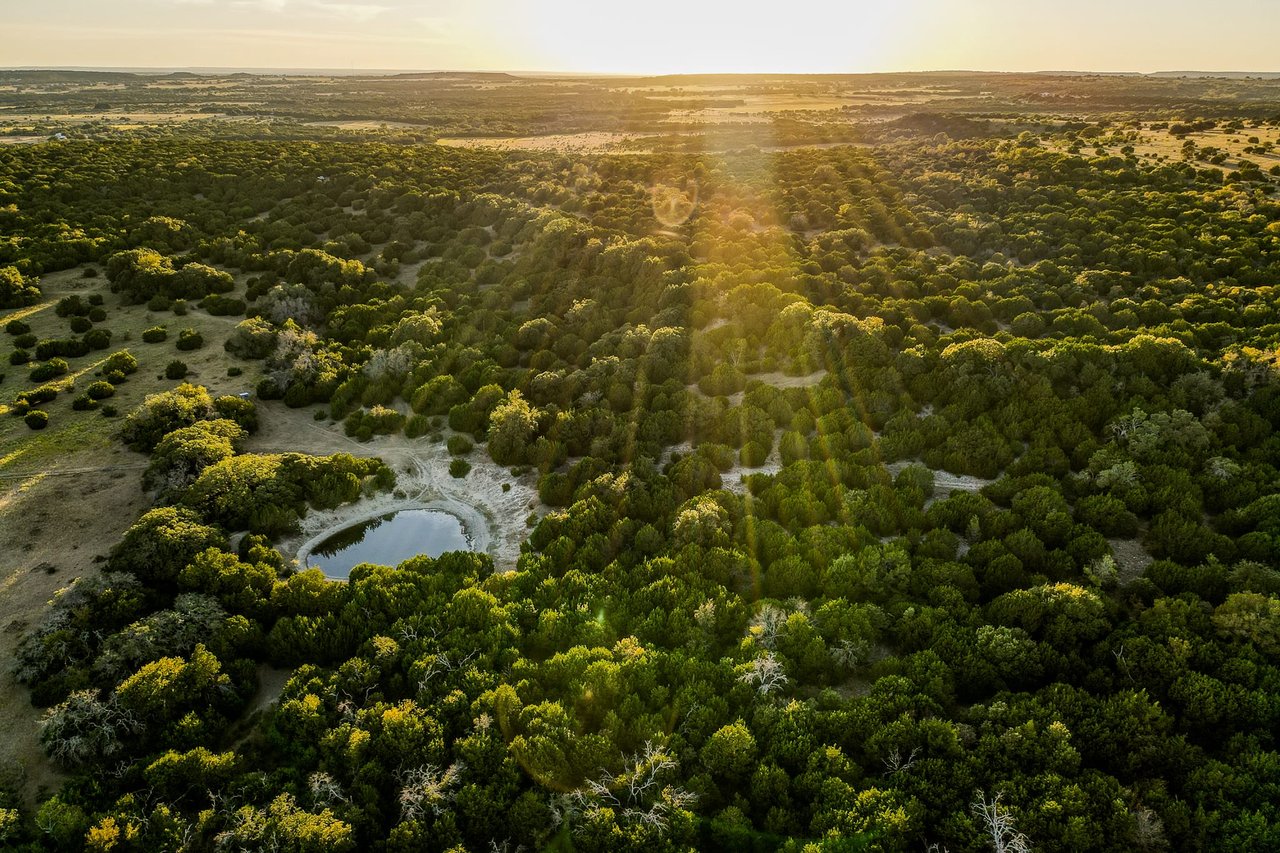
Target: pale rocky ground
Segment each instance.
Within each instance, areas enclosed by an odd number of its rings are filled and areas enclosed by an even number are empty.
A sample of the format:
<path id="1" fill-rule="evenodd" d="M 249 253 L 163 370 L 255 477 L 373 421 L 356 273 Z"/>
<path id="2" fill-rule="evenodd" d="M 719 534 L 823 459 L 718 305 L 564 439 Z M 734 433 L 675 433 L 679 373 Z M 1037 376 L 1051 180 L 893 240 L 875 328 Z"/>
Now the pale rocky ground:
<path id="1" fill-rule="evenodd" d="M 347 526 L 401 509 L 420 508 L 443 510 L 458 516 L 475 550 L 490 555 L 499 571 L 514 570 L 521 543 L 529 533 L 528 516 L 542 508 L 536 494 L 536 476 L 528 473 L 518 478 L 490 460 L 483 445 L 479 445 L 466 457 L 473 470 L 463 479 L 452 478 L 447 471 L 452 458 L 443 442 L 433 443 L 427 437 L 408 439 L 402 435 L 378 436 L 364 443 L 346 436 L 340 423 L 313 421 L 313 409 L 292 410 L 278 403 L 259 403 L 262 430 L 249 441 L 247 451 L 260 453 L 301 451 L 316 454 L 346 453 L 364 457 L 379 457 L 395 471 L 397 478 L 395 492 L 376 495 L 332 510 L 308 512 L 298 534 L 275 543 L 286 558 L 297 558 L 302 565 L 311 548 L 328 535 Z"/>

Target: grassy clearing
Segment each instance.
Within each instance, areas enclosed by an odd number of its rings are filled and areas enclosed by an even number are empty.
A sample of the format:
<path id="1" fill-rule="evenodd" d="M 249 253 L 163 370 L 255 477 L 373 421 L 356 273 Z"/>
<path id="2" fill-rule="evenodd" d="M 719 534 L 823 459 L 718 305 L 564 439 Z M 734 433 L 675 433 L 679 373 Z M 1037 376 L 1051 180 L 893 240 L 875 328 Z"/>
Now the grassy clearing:
<path id="1" fill-rule="evenodd" d="M 38 339 L 70 337 L 69 318 L 59 318 L 51 308 L 62 296 L 101 294 L 109 316 L 97 325 L 113 332 L 111 347 L 69 360 L 72 372 L 49 383 L 32 382 L 29 377 L 31 365 L 9 365 L 7 359 L 13 348 L 13 337 L 0 332 L 0 376 L 0 471 L 34 468 L 44 464 L 59 464 L 60 458 L 71 451 L 108 447 L 119 427 L 120 418 L 104 417 L 100 410 L 73 411 L 72 399 L 95 379 L 101 363 L 109 354 L 126 348 L 138 359 L 139 369 L 117 388 L 117 393 L 102 404 L 114 407 L 122 417 L 142 402 L 146 395 L 170 389 L 184 380 L 204 384 L 216 395 L 253 389 L 260 369 L 257 363 L 242 363 L 243 377 L 227 377 L 227 368 L 237 362 L 225 354 L 222 344 L 241 317 L 215 317 L 193 307 L 186 316 L 151 311 L 144 305 L 122 305 L 103 277 L 84 279 L 82 268 L 49 274 L 40 281 L 47 300 L 39 305 L 0 315 L 0 327 L 14 316 L 29 324 Z M 38 433 L 29 429 L 21 418 L 5 413 L 18 393 L 47 383 L 61 389 L 58 398 L 38 407 L 50 414 L 49 426 Z M 184 352 L 174 346 L 179 331 L 190 327 L 199 331 L 206 342 L 200 349 Z M 175 358 L 186 363 L 190 371 L 185 380 L 165 379 L 164 368 Z M 159 325 L 165 326 L 169 333 L 168 340 L 157 344 L 143 343 L 141 331 Z"/>

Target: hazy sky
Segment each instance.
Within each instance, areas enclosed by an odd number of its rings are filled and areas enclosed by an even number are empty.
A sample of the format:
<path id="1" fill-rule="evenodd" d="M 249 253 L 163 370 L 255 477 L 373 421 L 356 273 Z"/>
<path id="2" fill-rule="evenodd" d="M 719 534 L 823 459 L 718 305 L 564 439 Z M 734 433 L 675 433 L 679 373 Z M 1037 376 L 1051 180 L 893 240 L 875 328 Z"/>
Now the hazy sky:
<path id="1" fill-rule="evenodd" d="M 1033 70 L 1280 70 L 1280 0 L 891 0 L 634 0 L 622 3 L 611 0 L 0 0 L 0 66 L 238 67 L 555 70 L 614 72 L 790 71 L 825 72 L 948 69 Z"/>

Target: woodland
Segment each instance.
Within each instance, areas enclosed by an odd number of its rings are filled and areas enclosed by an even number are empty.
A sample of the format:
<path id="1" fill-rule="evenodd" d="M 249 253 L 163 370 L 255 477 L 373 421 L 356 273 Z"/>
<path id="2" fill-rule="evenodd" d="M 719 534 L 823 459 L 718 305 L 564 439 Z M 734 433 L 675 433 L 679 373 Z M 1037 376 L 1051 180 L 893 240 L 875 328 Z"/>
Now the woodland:
<path id="1" fill-rule="evenodd" d="M 1248 851 L 1280 849 L 1280 673 L 1280 82 L 1113 79 L 904 79 L 715 81 L 807 95 L 812 87 L 958 87 L 949 100 L 786 115 L 697 127 L 665 101 L 594 81 L 478 87 L 421 79 L 300 82 L 244 77 L 230 91 L 270 90 L 271 114 L 116 129 L 98 121 L 59 125 L 66 138 L 0 147 L 1 472 L 27 443 L 98 433 L 125 452 L 152 505 L 115 540 L 84 542 L 81 561 L 20 626 L 10 677 L 24 700 L 2 711 L 34 718 L 56 787 L 0 777 L 0 844 L 9 850 L 168 851 Z M 401 475 L 376 452 L 389 439 L 448 449 L 454 479 L 486 464 L 535 493 L 515 559 L 468 551 L 355 568 L 345 584 L 299 566 L 281 545 L 307 516 L 397 492 Z M 25 76 L 0 101 L 27 113 L 38 100 L 42 135 L 66 112 L 156 109 L 153 81 Z M 602 149 L 443 147 L 435 136 L 639 130 L 651 135 Z M 256 452 L 255 437 L 291 411 L 371 452 Z M 396 121 L 422 125 L 357 129 L 309 124 L 329 118 Z M 180 95 L 211 113 L 223 89 Z M 259 702 L 266 672 L 282 672 L 280 693 Z M 20 500 L 2 522 L 23 525 Z"/>

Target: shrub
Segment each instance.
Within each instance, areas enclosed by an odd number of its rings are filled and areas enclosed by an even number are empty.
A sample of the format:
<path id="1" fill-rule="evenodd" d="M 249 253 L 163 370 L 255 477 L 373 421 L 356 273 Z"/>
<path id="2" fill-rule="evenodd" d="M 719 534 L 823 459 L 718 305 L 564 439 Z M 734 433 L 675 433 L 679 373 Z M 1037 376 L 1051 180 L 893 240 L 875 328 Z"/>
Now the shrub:
<path id="1" fill-rule="evenodd" d="M 98 406 L 98 402 L 91 397 L 86 393 L 75 398 L 72 402 L 72 406 L 73 410 L 80 411 L 91 410 Z"/>
<path id="2" fill-rule="evenodd" d="M 172 303 L 170 299 L 162 294 L 156 294 L 147 301 L 147 308 L 152 311 L 161 311 L 168 310 Z"/>
<path id="3" fill-rule="evenodd" d="M 123 375 L 132 374 L 139 368 L 136 358 L 127 350 L 121 350 L 111 355 L 103 362 L 102 369 L 104 375 L 112 371 L 118 371 Z"/>
<path id="4" fill-rule="evenodd" d="M 232 366 L 227 369 L 227 377 L 237 377 L 243 375 L 243 369 L 238 366 Z"/>
<path id="5" fill-rule="evenodd" d="M 188 367 L 183 361 L 175 359 L 166 366 L 165 373 L 165 378 L 172 380 L 183 379 L 189 372 Z"/>
<path id="6" fill-rule="evenodd" d="M 14 319 L 7 322 L 5 326 L 5 330 L 8 334 L 16 336 L 30 333 L 30 325 L 18 319 Z"/>
<path id="7" fill-rule="evenodd" d="M 112 339 L 112 333 L 110 329 L 95 328 L 88 332 L 84 337 L 84 343 L 90 348 L 94 350 L 102 350 L 109 347 Z"/>
<path id="8" fill-rule="evenodd" d="M 45 361 L 55 357 L 79 357 L 89 353 L 90 347 L 85 341 L 78 339 L 47 339 L 37 342 L 35 349 L 35 356 L 38 360 Z"/>
<path id="9" fill-rule="evenodd" d="M 450 453 L 456 456 L 460 456 L 465 455 L 471 452 L 474 446 L 472 441 L 463 435 L 453 435 L 448 438 L 446 444 L 447 448 Z"/>
<path id="10" fill-rule="evenodd" d="M 191 328 L 180 331 L 176 343 L 177 350 L 188 351 L 197 349 L 203 346 L 204 340 L 200 332 Z"/>
<path id="11" fill-rule="evenodd" d="M 144 343 L 159 343 L 164 342 L 167 338 L 167 329 L 163 326 L 155 326 L 143 331 L 141 337 Z"/>
<path id="12" fill-rule="evenodd" d="M 97 323 L 105 321 L 108 316 L 106 309 L 100 305 L 101 297 L 95 294 L 99 300 L 99 304 L 92 308 L 88 316 L 92 322 Z M 89 299 L 92 303 L 93 296 Z"/>
<path id="13" fill-rule="evenodd" d="M 176 316 L 186 316 L 188 312 L 188 306 L 185 299 L 175 299 L 171 306 L 171 309 Z"/>
<path id="14" fill-rule="evenodd" d="M 30 354 L 27 350 L 21 349 L 16 349 L 9 355 L 9 363 L 12 365 L 22 365 L 28 363 L 30 360 Z"/>
<path id="15" fill-rule="evenodd" d="M 93 322 L 86 317 L 82 316 L 76 316 L 71 318 L 68 326 L 73 333 L 82 334 L 93 328 Z"/>
<path id="16" fill-rule="evenodd" d="M 748 467 L 758 467 L 766 463 L 769 453 L 768 449 L 758 442 L 750 441 L 741 448 L 740 453 L 740 459 L 743 466 Z"/>
<path id="17" fill-rule="evenodd" d="M 64 359 L 58 358 L 54 358 L 45 363 L 38 365 L 31 370 L 30 377 L 31 381 L 36 382 L 43 382 L 56 377 L 64 375 L 69 372 L 69 365 Z"/>
<path id="18" fill-rule="evenodd" d="M 454 458 L 449 465 L 449 472 L 452 477 L 457 478 L 465 478 L 471 470 L 471 464 L 464 459 L 460 458 Z"/>
<path id="19" fill-rule="evenodd" d="M 83 301 L 79 295 L 72 295 L 61 298 L 55 307 L 55 314 L 59 317 L 74 317 L 87 315 L 90 309 L 89 305 Z"/>
<path id="20" fill-rule="evenodd" d="M 42 410 L 29 410 L 24 417 L 24 421 L 31 430 L 39 430 L 43 429 L 47 426 L 49 419 L 48 414 Z"/>
<path id="21" fill-rule="evenodd" d="M 213 316 L 236 316 L 244 314 L 247 306 L 244 300 L 237 298 L 220 295 L 212 295 L 201 301 L 201 307 Z"/>
<path id="22" fill-rule="evenodd" d="M 415 414 L 409 417 L 404 426 L 403 433 L 407 438 L 417 438 L 427 434 L 431 429 L 430 419 L 422 415 Z"/>
<path id="23" fill-rule="evenodd" d="M 104 381 L 98 381 L 89 385 L 85 390 L 85 394 L 92 399 L 99 400 L 111 397 L 115 394 L 115 388 L 111 383 Z"/>
<path id="24" fill-rule="evenodd" d="M 14 343 L 16 347 L 24 349 L 32 349 L 37 345 L 38 339 L 34 334 L 28 333 L 24 333 L 15 338 Z"/>

